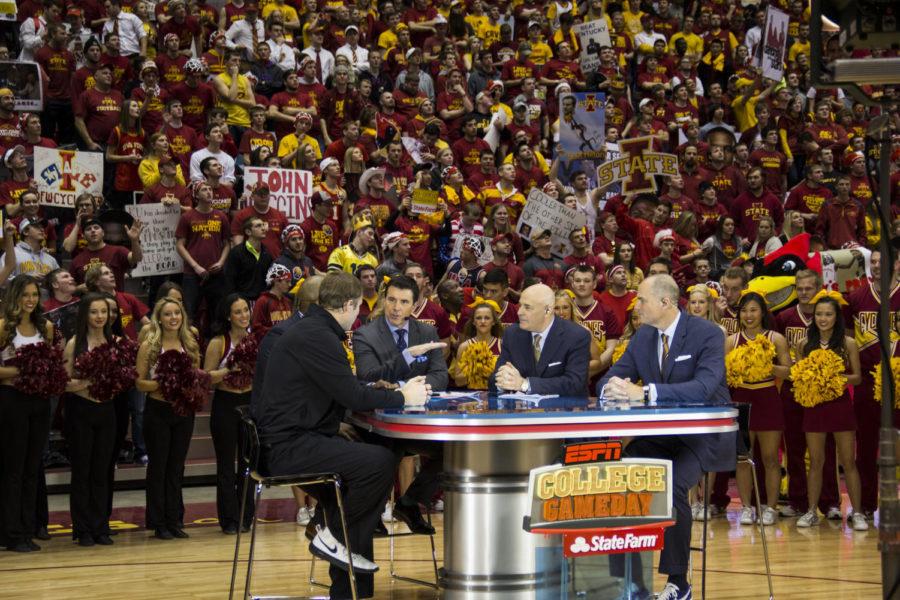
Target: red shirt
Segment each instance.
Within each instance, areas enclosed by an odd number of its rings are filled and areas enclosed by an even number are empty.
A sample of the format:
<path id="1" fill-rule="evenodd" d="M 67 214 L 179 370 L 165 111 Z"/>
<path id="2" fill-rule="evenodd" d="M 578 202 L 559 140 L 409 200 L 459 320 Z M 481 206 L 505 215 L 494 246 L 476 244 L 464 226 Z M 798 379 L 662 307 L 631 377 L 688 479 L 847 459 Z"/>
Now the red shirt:
<path id="1" fill-rule="evenodd" d="M 206 83 L 199 83 L 195 89 L 182 82 L 170 88 L 171 96 L 181 101 L 183 108 L 183 122 L 197 131 L 205 131 L 207 110 L 214 105 L 215 101 L 213 89 Z"/>
<path id="2" fill-rule="evenodd" d="M 143 129 L 139 133 L 123 132 L 116 125 L 107 140 L 107 144 L 114 154 L 125 156 L 143 156 L 144 152 L 145 137 Z M 118 191 L 135 191 L 142 190 L 143 186 L 138 173 L 139 163 L 127 162 L 114 163 L 115 168 L 114 189 Z"/>
<path id="3" fill-rule="evenodd" d="M 421 322 L 434 326 L 440 339 L 445 339 L 450 337 L 453 332 L 453 326 L 446 312 L 441 306 L 430 300 L 426 300 L 422 307 L 417 311 L 414 309 L 412 313 L 412 317 Z"/>
<path id="4" fill-rule="evenodd" d="M 784 210 L 793 210 L 818 215 L 825 202 L 833 197 L 832 192 L 825 186 L 819 185 L 814 188 L 808 185 L 807 181 L 803 180 L 791 190 L 784 205 Z M 815 223 L 815 218 L 807 223 L 807 229 L 811 230 Z"/>
<path id="5" fill-rule="evenodd" d="M 162 183 L 157 183 L 146 189 L 139 204 L 161 203 L 163 199 L 176 198 L 183 207 L 192 207 L 192 196 L 191 192 L 187 187 L 176 182 L 173 186 L 169 187 L 162 185 Z"/>
<path id="6" fill-rule="evenodd" d="M 718 202 L 711 206 L 699 202 L 695 204 L 695 214 L 698 224 L 698 239 L 703 240 L 714 234 L 720 217 L 729 213 L 722 204 Z"/>
<path id="7" fill-rule="evenodd" d="M 464 176 L 469 177 L 480 170 L 481 162 L 481 153 L 486 150 L 490 152 L 491 148 L 485 140 L 476 137 L 473 141 L 469 142 L 465 138 L 461 138 L 452 144 L 452 149 L 455 165 L 462 169 Z"/>
<path id="8" fill-rule="evenodd" d="M 765 187 L 780 197 L 783 197 L 785 190 L 783 184 L 788 171 L 787 160 L 786 156 L 781 152 L 777 150 L 769 151 L 764 148 L 760 148 L 752 152 L 749 159 L 751 165 L 760 167 L 763 171 Z"/>
<path id="9" fill-rule="evenodd" d="M 164 46 L 164 39 L 167 34 L 174 33 L 179 36 L 179 50 L 190 50 L 192 46 L 195 36 L 199 37 L 201 32 L 199 20 L 195 17 L 191 16 L 186 16 L 183 22 L 179 23 L 173 18 L 159 26 L 157 38 L 159 50 L 162 53 Z"/>
<path id="10" fill-rule="evenodd" d="M 124 98 L 118 90 L 112 89 L 108 92 L 102 92 L 96 89 L 85 90 L 76 100 L 73 108 L 74 116 L 82 118 L 85 122 L 86 128 L 93 141 L 101 144 L 107 141 L 113 129 L 118 125 L 121 108 Z"/>
<path id="11" fill-rule="evenodd" d="M 91 250 L 86 247 L 73 259 L 69 269 L 77 284 L 83 283 L 85 274 L 91 267 L 102 264 L 107 266 L 113 273 L 115 277 L 117 289 L 123 289 L 125 274 L 131 267 L 128 258 L 130 252 L 126 247 L 106 244 L 100 250 Z"/>
<path id="12" fill-rule="evenodd" d="M 158 131 L 163 125 L 163 114 L 166 104 L 172 96 L 164 87 L 160 87 L 159 94 L 151 98 L 145 105 L 145 111 L 142 117 L 142 125 L 144 129 L 149 135 Z M 144 106 L 145 100 L 148 96 L 147 92 L 141 87 L 137 87 L 132 90 L 131 98 L 139 102 Z"/>
<path id="13" fill-rule="evenodd" d="M 291 298 L 287 296 L 277 297 L 269 291 L 264 291 L 255 302 L 252 313 L 252 321 L 251 326 L 253 330 L 260 330 L 264 332 L 272 328 L 275 324 L 288 318 L 293 314 L 293 302 Z"/>
<path id="14" fill-rule="evenodd" d="M 775 195 L 765 189 L 760 197 L 756 197 L 749 191 L 745 192 L 736 198 L 731 208 L 731 214 L 735 221 L 736 233 L 744 239 L 752 240 L 756 237 L 758 222 L 762 217 L 767 216 L 774 220 L 776 231 L 780 231 L 784 217 L 784 210 L 781 203 Z"/>
<path id="15" fill-rule="evenodd" d="M 359 103 L 360 99 L 357 91 L 348 86 L 344 93 L 339 92 L 336 88 L 329 91 L 323 99 L 320 114 L 320 118 L 325 120 L 328 125 L 328 131 L 331 138 L 336 139 L 341 137 L 343 126 L 348 119 L 356 118 L 360 109 Z"/>
<path id="16" fill-rule="evenodd" d="M 621 330 L 627 323 L 627 309 L 637 294 L 635 291 L 629 290 L 622 296 L 615 296 L 607 289 L 600 293 L 599 302 L 608 308 L 616 318 L 616 321 L 620 328 L 620 336 Z"/>
<path id="17" fill-rule="evenodd" d="M 6 119 L 0 118 L 0 149 L 5 149 L 22 142 L 22 132 L 20 126 L 20 119 L 18 114 L 13 112 L 10 118 Z"/>
<path id="18" fill-rule="evenodd" d="M 456 111 L 464 108 L 463 100 L 466 94 L 454 94 L 444 91 L 438 94 L 436 100 L 436 114 L 439 115 L 441 111 L 446 110 Z M 461 137 L 460 129 L 461 121 L 465 114 L 461 116 L 446 120 L 450 141 L 455 141 Z"/>
<path id="19" fill-rule="evenodd" d="M 622 334 L 622 325 L 613 312 L 604 303 L 594 300 L 590 306 L 582 307 L 575 305 L 575 320 L 589 329 L 594 337 L 598 340 L 602 338 L 611 339 L 618 339 Z"/>
<path id="20" fill-rule="evenodd" d="M 87 242 L 82 231 L 79 235 L 77 240 L 75 249 L 71 253 L 72 260 L 87 247 Z M 74 228 L 74 223 L 69 223 L 64 226 L 63 237 L 67 238 Z"/>
<path id="21" fill-rule="evenodd" d="M 280 112 L 284 112 L 283 109 L 287 107 L 296 108 L 307 108 L 315 105 L 315 103 L 307 93 L 298 90 L 294 92 L 284 91 L 274 94 L 271 99 L 271 105 L 276 107 Z M 274 122 L 274 130 L 279 139 L 285 136 L 296 132 L 294 126 L 289 122 L 279 120 Z"/>
<path id="22" fill-rule="evenodd" d="M 873 189 L 869 177 L 867 176 L 856 177 L 851 175 L 851 187 L 850 196 L 860 202 L 865 208 L 873 198 Z"/>
<path id="23" fill-rule="evenodd" d="M 230 240 L 228 217 L 221 211 L 214 209 L 207 213 L 193 209 L 182 214 L 176 229 L 176 238 L 184 240 L 185 248 L 198 264 L 206 269 L 219 260 L 223 250 L 228 244 Z M 193 274 L 195 270 L 185 261 L 183 273 Z"/>
<path id="24" fill-rule="evenodd" d="M 277 257 L 281 255 L 282 250 L 281 235 L 282 230 L 288 225 L 288 221 L 283 212 L 271 206 L 268 209 L 265 213 L 258 212 L 255 207 L 252 205 L 238 211 L 231 224 L 231 232 L 233 236 L 240 235 L 244 235 L 242 230 L 245 220 L 255 215 L 265 221 L 268 225 L 268 232 L 262 243 L 273 257 Z"/>
<path id="25" fill-rule="evenodd" d="M 704 166 L 700 168 L 700 173 L 704 180 L 708 181 L 716 188 L 718 201 L 724 204 L 726 208 L 730 208 L 734 199 L 746 189 L 744 178 L 734 166 L 724 166 L 717 170 L 707 162 Z"/>
<path id="26" fill-rule="evenodd" d="M 256 148 L 264 146 L 272 150 L 272 155 L 276 155 L 276 138 L 275 134 L 269 131 L 258 132 L 252 129 L 246 129 L 243 135 L 238 148 L 238 152 L 242 154 L 251 154 Z"/>
<path id="27" fill-rule="evenodd" d="M 161 131 L 164 133 L 169 143 L 169 147 L 170 155 L 181 163 L 182 172 L 186 174 L 189 172 L 190 157 L 192 153 L 200 148 L 198 141 L 198 136 L 196 130 L 183 122 L 181 128 L 175 128 L 168 124 L 162 127 Z"/>
<path id="28" fill-rule="evenodd" d="M 541 74 L 543 78 L 554 80 L 564 79 L 572 85 L 584 80 L 579 65 L 574 61 L 565 61 L 555 58 L 551 58 L 543 67 Z"/>
<path id="29" fill-rule="evenodd" d="M 49 79 L 46 85 L 46 99 L 60 101 L 71 101 L 71 81 L 72 75 L 75 71 L 75 63 L 74 56 L 67 49 L 57 50 L 48 45 L 44 45 L 35 52 L 35 61 L 43 68 Z"/>
<path id="30" fill-rule="evenodd" d="M 183 54 L 179 54 L 173 59 L 166 53 L 161 53 L 156 56 L 155 62 L 159 71 L 159 81 L 160 85 L 170 90 L 176 85 L 181 83 L 185 80 L 185 76 L 183 68 L 189 58 Z"/>
<path id="31" fill-rule="evenodd" d="M 315 268 L 321 271 L 326 271 L 329 257 L 333 250 L 337 247 L 341 232 L 336 222 L 329 219 L 320 225 L 311 215 L 300 225 L 305 234 L 306 244 L 306 255 L 313 261 Z"/>
<path id="32" fill-rule="evenodd" d="M 431 225 L 420 219 L 416 216 L 411 217 L 404 215 L 400 215 L 395 222 L 395 230 L 405 233 L 410 243 L 410 254 L 409 259 L 421 265 L 424 271 L 429 274 L 433 274 L 433 266 L 431 254 L 431 235 L 432 229 Z"/>
<path id="33" fill-rule="evenodd" d="M 135 342 L 138 338 L 138 325 L 141 319 L 149 313 L 149 308 L 132 295 L 124 292 L 116 291 L 116 300 L 119 308 L 120 320 L 124 333 Z"/>
<path id="34" fill-rule="evenodd" d="M 28 178 L 24 181 L 18 181 L 11 179 L 9 179 L 4 181 L 0 182 L 0 206 L 4 206 L 8 204 L 18 203 L 20 197 L 29 187 L 30 182 Z"/>
<path id="35" fill-rule="evenodd" d="M 104 54 L 101 56 L 100 63 L 105 64 L 110 63 L 113 67 L 112 82 L 111 84 L 112 88 L 122 92 L 126 83 L 135 79 L 130 59 L 123 56 L 111 56 Z"/>
<path id="36" fill-rule="evenodd" d="M 824 239 L 828 249 L 840 249 L 845 244 L 852 242 L 865 246 L 866 242 L 865 209 L 858 201 L 852 198 L 843 201 L 838 198 L 832 198 L 825 203 L 820 211 L 816 226 L 817 233 Z"/>

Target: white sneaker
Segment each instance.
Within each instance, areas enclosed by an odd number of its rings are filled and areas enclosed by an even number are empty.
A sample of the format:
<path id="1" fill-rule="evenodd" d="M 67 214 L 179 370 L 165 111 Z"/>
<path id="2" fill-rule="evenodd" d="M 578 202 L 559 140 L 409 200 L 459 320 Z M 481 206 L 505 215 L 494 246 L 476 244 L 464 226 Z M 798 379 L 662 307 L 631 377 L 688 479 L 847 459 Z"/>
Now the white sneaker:
<path id="1" fill-rule="evenodd" d="M 691 510 L 692 520 L 697 521 L 702 520 L 703 512 L 703 505 L 699 502 L 695 502 L 691 504 Z"/>
<path id="2" fill-rule="evenodd" d="M 802 528 L 808 528 L 815 525 L 819 524 L 820 520 L 818 515 L 816 509 L 811 509 L 799 518 L 797 522 L 797 527 Z"/>
<path id="3" fill-rule="evenodd" d="M 432 512 L 443 512 L 444 510 L 444 501 L 441 499 L 437 499 L 439 500 L 435 501 L 432 507 Z"/>
<path id="4" fill-rule="evenodd" d="M 852 529 L 856 531 L 867 531 L 869 527 L 864 514 L 852 511 L 848 517 L 848 524 L 852 524 Z"/>
<path id="5" fill-rule="evenodd" d="M 318 532 L 309 547 L 310 552 L 316 556 L 343 570 L 349 571 L 348 553 L 346 547 L 335 539 L 327 527 L 323 528 L 319 527 Z M 352 553 L 352 562 L 354 570 L 363 573 L 369 574 L 377 572 L 379 568 L 377 564 L 356 553 Z"/>
<path id="6" fill-rule="evenodd" d="M 389 522 L 393 520 L 392 507 L 390 503 L 391 502 L 387 502 L 384 510 L 381 516 L 381 520 L 384 521 Z"/>
<path id="7" fill-rule="evenodd" d="M 302 526 L 306 526 L 310 521 L 314 515 L 315 508 L 309 508 L 304 506 L 299 508 L 296 517 L 296 521 L 297 525 Z"/>
<path id="8" fill-rule="evenodd" d="M 799 512 L 789 505 L 784 505 L 779 508 L 779 513 L 781 517 L 792 518 L 800 516 Z"/>
<path id="9" fill-rule="evenodd" d="M 705 516 L 704 513 L 704 509 L 702 503 L 697 502 L 692 505 L 692 520 L 701 522 L 707 519 L 711 519 L 720 515 L 720 511 L 717 506 L 711 505 L 707 506 Z"/>
<path id="10" fill-rule="evenodd" d="M 840 507 L 833 507 L 835 506 L 829 508 L 826 515 L 826 519 L 828 520 L 843 521 L 843 515 Z"/>
<path id="11" fill-rule="evenodd" d="M 763 526 L 770 526 L 775 524 L 777 520 L 778 516 L 778 512 L 774 508 L 767 506 L 763 506 L 762 517 L 761 516 Z"/>
<path id="12" fill-rule="evenodd" d="M 753 525 L 756 521 L 752 507 L 745 506 L 741 510 L 740 514 L 739 521 L 741 525 Z"/>

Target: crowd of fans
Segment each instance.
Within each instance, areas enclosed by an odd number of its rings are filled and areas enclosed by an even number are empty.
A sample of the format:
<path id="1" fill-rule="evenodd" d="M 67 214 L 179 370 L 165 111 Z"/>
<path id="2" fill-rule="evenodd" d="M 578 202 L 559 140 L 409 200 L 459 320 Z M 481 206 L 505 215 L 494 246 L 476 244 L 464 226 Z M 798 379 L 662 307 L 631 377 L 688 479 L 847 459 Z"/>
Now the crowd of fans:
<path id="1" fill-rule="evenodd" d="M 313 301 L 310 282 L 329 270 L 356 274 L 365 289 L 359 326 L 383 311 L 379 290 L 386 277 L 406 274 L 419 286 L 413 317 L 434 327 L 445 343 L 451 379 L 458 387 L 480 388 L 458 364 L 473 341 L 485 342 L 498 355 L 501 327 L 517 321 L 517 300 L 524 287 L 540 281 L 557 290 L 557 315 L 587 326 L 593 337 L 590 377 L 604 373 L 641 322 L 633 310 L 634 291 L 646 274 L 671 273 L 683 288 L 685 310 L 721 324 L 733 349 L 748 335 L 781 336 L 776 366 L 785 370 L 803 351 L 822 272 L 795 269 L 798 303 L 769 321 L 766 302 L 744 292 L 752 278 L 766 273 L 763 258 L 802 238 L 804 252 L 875 247 L 883 228 L 877 210 L 880 146 L 865 136 L 871 118 L 887 113 L 892 134 L 891 215 L 900 217 L 900 98 L 896 87 L 866 87 L 871 96 L 888 102 L 874 109 L 836 90 L 816 89 L 810 82 L 809 6 L 800 0 L 772 2 L 790 15 L 784 79 L 764 79 L 753 58 L 760 49 L 767 8 L 729 0 L 708 2 L 425 0 L 344 3 L 288 0 L 208 2 L 125 0 L 23 1 L 0 57 L 38 63 L 43 86 L 43 111 L 17 113 L 12 82 L 0 90 L 0 204 L 6 214 L 2 280 L 11 279 L 0 338 L 8 349 L 31 337 L 76 339 L 74 355 L 90 346 L 92 307 L 112 298 L 104 317 L 121 325 L 120 335 L 140 343 L 137 390 L 120 394 L 107 418 L 116 433 L 103 442 L 112 465 L 130 424 L 135 461 L 148 462 L 148 525 L 165 539 L 182 536 L 178 465 L 154 471 L 154 455 L 185 459 L 194 418 L 150 408 L 141 392 L 158 395 L 150 368 L 160 352 L 179 346 L 210 374 L 221 406 L 238 404 L 251 387 L 225 384 L 226 357 L 249 331 L 264 332 Z M 560 104 L 579 91 L 604 93 L 606 156 L 619 156 L 621 140 L 651 135 L 656 150 L 678 155 L 679 175 L 657 179 L 658 192 L 622 196 L 619 184 L 593 189 L 591 173 L 565 168 L 559 141 Z M 876 507 L 877 412 L 871 371 L 879 361 L 870 319 L 880 301 L 878 252 L 870 257 L 871 283 L 848 295 L 850 306 L 837 315 L 859 343 L 854 396 L 856 439 L 829 423 L 851 492 L 856 528 Z M 817 434 L 808 444 L 814 467 L 825 461 L 824 503 L 807 503 L 803 451 L 810 434 L 788 388 L 772 385 L 769 420 L 751 424 L 765 470 L 770 509 L 758 517 L 775 522 L 778 448 L 788 447 L 791 488 L 783 516 L 821 510 L 834 518 L 836 471 Z M 12 405 L 20 399 L 4 401 L 0 451 L 20 464 L 3 470 L 4 543 L 26 552 L 42 534 L 38 472 L 49 421 Z M 32 166 L 35 147 L 64 147 L 104 153 L 103 194 L 80 194 L 73 209 L 42 206 Z M 181 207 L 174 243 L 185 264 L 182 275 L 145 278 L 146 304 L 125 290 L 127 272 L 142 261 L 141 225 L 120 210 L 135 201 Z M 515 228 L 530 191 L 537 188 L 584 216 L 586 226 L 571 230 L 566 256 L 557 255 L 549 230 L 520 235 Z M 314 186 L 306 219 L 291 219 L 274 205 L 267 185 L 244 185 L 243 171 L 251 166 L 309 170 Z M 594 49 L 601 65 L 585 73 L 575 23 L 606 19 L 611 43 Z M 106 527 L 92 522 L 105 508 L 109 488 L 77 510 L 76 538 L 110 543 Z M 223 474 L 233 460 L 235 420 L 218 410 L 217 449 Z M 220 485 L 220 523 L 228 533 L 238 527 L 232 477 Z M 436 212 L 413 211 L 412 194 L 419 188 L 438 192 Z M 823 41 L 826 60 L 851 55 L 834 36 Z M 713 514 L 728 505 L 727 476 L 712 493 Z M 896 56 L 896 49 L 854 51 L 856 57 Z M 0 367 L 2 389 L 12 389 L 13 367 Z M 81 307 L 68 328 L 61 315 L 81 299 Z M 38 290 L 44 306 L 20 309 Z M 58 333 L 42 330 L 48 314 Z M 747 502 L 740 521 L 755 519 Z M 900 296 L 891 292 L 892 310 L 900 309 Z M 900 221 L 884 228 L 897 236 Z"/>

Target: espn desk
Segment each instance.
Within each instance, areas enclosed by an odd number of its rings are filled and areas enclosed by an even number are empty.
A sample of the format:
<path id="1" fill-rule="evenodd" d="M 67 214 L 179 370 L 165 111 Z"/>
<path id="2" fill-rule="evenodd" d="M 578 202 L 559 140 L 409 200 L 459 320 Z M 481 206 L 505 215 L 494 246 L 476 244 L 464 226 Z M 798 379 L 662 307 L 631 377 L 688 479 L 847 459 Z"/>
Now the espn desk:
<path id="1" fill-rule="evenodd" d="M 582 397 L 552 397 L 534 401 L 483 396 L 481 400 L 432 400 L 421 410 L 393 409 L 355 415 L 355 423 L 385 437 L 444 442 L 444 563 L 439 582 L 444 598 L 487 599 L 491 600 L 560 598 L 565 581 L 560 536 L 527 533 L 523 528 L 523 519 L 532 510 L 528 487 L 530 469 L 560 462 L 562 441 L 572 439 L 696 434 L 737 431 L 737 410 L 730 406 L 688 405 L 657 407 L 607 405 Z"/>

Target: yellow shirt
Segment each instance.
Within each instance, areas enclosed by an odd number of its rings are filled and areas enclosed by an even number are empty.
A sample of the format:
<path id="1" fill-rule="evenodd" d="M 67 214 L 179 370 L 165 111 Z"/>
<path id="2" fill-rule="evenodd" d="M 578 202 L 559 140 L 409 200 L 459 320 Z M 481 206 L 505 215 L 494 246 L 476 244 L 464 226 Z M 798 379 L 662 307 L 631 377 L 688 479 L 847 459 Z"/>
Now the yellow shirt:
<path id="1" fill-rule="evenodd" d="M 744 104 L 740 103 L 741 97 L 735 98 L 731 104 L 734 114 L 736 123 L 740 132 L 742 133 L 754 127 L 758 122 L 755 112 L 755 107 L 759 100 L 759 95 L 750 97 Z"/>
<path id="2" fill-rule="evenodd" d="M 694 55 L 698 57 L 702 56 L 704 47 L 703 39 L 699 36 L 693 33 L 685 34 L 680 31 L 670 37 L 668 49 L 670 53 L 675 53 L 675 42 L 679 39 L 684 38 L 687 43 L 687 54 Z"/>
<path id="3" fill-rule="evenodd" d="M 623 16 L 625 23 L 625 30 L 633 40 L 635 35 L 636 35 L 642 31 L 641 19 L 645 13 L 641 11 L 633 13 L 629 10 L 623 11 Z"/>
<path id="4" fill-rule="evenodd" d="M 482 26 L 489 23 L 489 18 L 485 15 L 478 16 L 473 14 L 469 14 L 464 17 L 464 21 L 472 27 L 473 31 L 478 32 Z M 484 44 L 483 47 L 487 49 L 487 44 Z"/>
<path id="5" fill-rule="evenodd" d="M 550 167 L 545 158 L 540 152 L 534 150 L 535 159 L 536 163 L 544 174 L 545 176 L 549 176 L 550 171 Z M 512 164 L 514 158 L 512 152 L 504 158 L 503 163 L 506 164 Z"/>
<path id="6" fill-rule="evenodd" d="M 554 56 L 549 45 L 542 41 L 536 43 L 532 43 L 532 52 L 530 59 L 536 66 L 541 67 L 550 59 Z"/>
<path id="7" fill-rule="evenodd" d="M 161 178 L 158 165 L 159 159 L 156 157 L 150 156 L 140 161 L 138 171 L 139 177 L 145 189 L 151 187 L 160 181 Z M 176 181 L 181 185 L 186 185 L 180 164 L 176 164 Z"/>
<path id="8" fill-rule="evenodd" d="M 350 244 L 346 244 L 335 249 L 329 257 L 327 270 L 330 272 L 338 271 L 342 271 L 353 274 L 358 265 L 365 264 L 371 265 L 374 269 L 379 265 L 378 260 L 370 251 L 361 256 L 355 252 Z"/>
<path id="9" fill-rule="evenodd" d="M 299 17 L 295 8 L 283 3 L 279 5 L 274 2 L 270 2 L 262 8 L 261 15 L 263 19 L 267 19 L 271 13 L 277 10 L 281 12 L 283 21 L 288 22 L 298 21 Z"/>
<path id="10" fill-rule="evenodd" d="M 247 109 L 233 102 L 227 101 L 217 96 L 216 105 L 224 108 L 228 112 L 227 124 L 242 127 L 250 127 L 250 117 Z M 238 74 L 238 99 L 251 102 L 254 98 L 249 81 L 246 76 Z M 232 81 L 230 76 L 226 71 L 216 76 L 230 89 Z"/>
<path id="11" fill-rule="evenodd" d="M 499 21 L 495 24 L 492 25 L 489 20 L 486 20 L 481 23 L 479 28 L 476 31 L 476 35 L 483 40 L 483 47 L 488 48 L 495 42 L 500 41 L 500 25 Z"/>
<path id="12" fill-rule="evenodd" d="M 322 155 L 318 141 L 308 135 L 304 134 L 304 138 L 298 141 L 296 134 L 289 134 L 282 138 L 279 144 L 277 152 L 277 157 L 282 158 L 295 151 L 300 146 L 304 144 L 308 144 L 313 147 L 316 154 L 316 160 L 322 160 Z M 296 156 L 293 163 L 297 164 Z"/>
<path id="13" fill-rule="evenodd" d="M 380 34 L 378 40 L 378 47 L 385 49 L 386 51 L 398 45 L 398 39 L 395 33 L 388 29 Z"/>
<path id="14" fill-rule="evenodd" d="M 788 61 L 792 63 L 796 62 L 797 55 L 801 53 L 805 54 L 809 59 L 810 55 L 810 43 L 808 40 L 804 45 L 798 41 L 793 43 L 789 50 L 788 57 Z"/>

